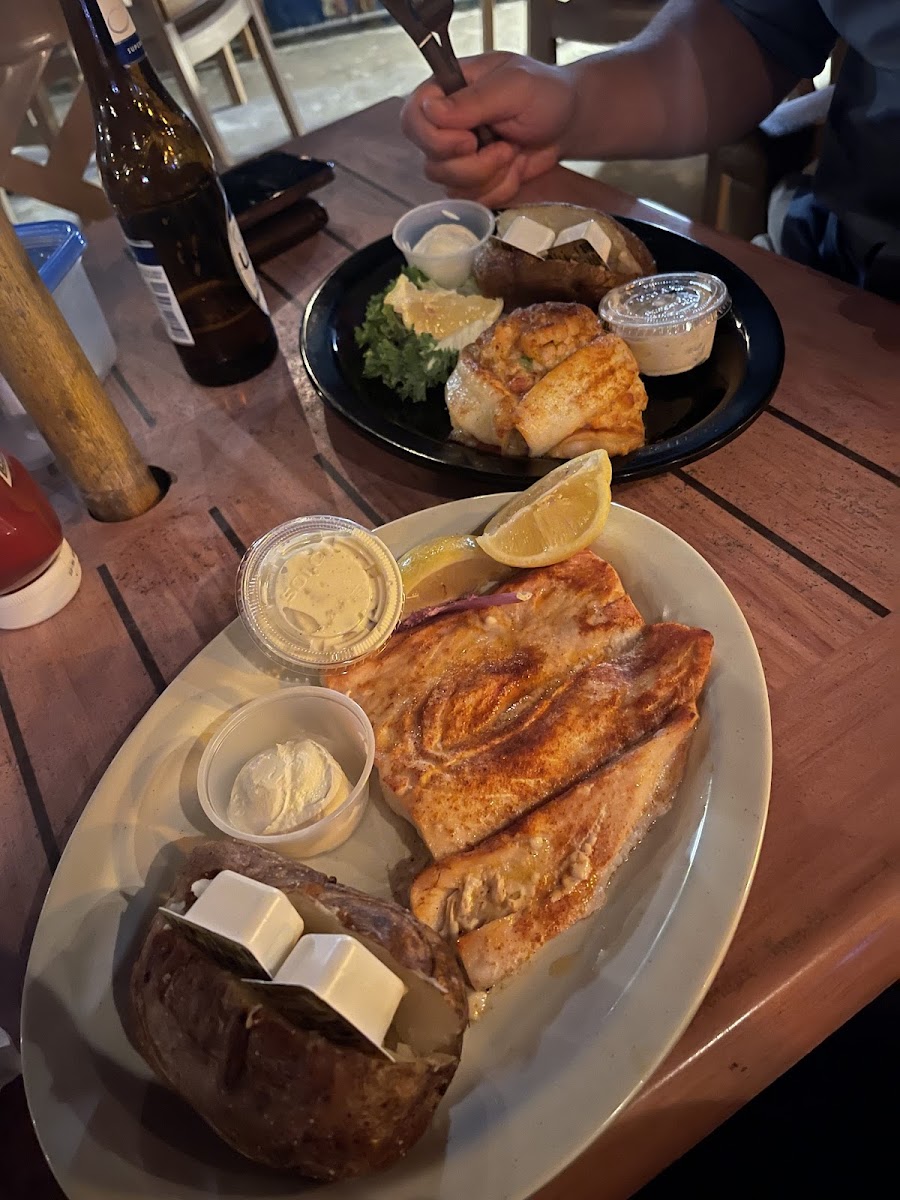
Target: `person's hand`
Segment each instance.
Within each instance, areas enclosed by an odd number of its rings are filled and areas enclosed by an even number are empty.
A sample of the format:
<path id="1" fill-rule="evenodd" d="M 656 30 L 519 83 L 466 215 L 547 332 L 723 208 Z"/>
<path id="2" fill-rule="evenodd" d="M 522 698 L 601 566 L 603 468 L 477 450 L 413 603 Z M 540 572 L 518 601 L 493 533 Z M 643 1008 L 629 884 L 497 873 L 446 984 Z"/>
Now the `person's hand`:
<path id="1" fill-rule="evenodd" d="M 524 183 L 556 165 L 562 153 L 562 135 L 572 119 L 576 104 L 575 87 L 563 70 L 517 55 L 497 51 L 461 61 L 469 86 L 447 98 L 432 79 L 422 85 L 406 100 L 400 121 L 405 135 L 426 153 L 426 177 L 446 187 L 451 195 L 477 199 L 495 208 L 509 202 Z M 486 124 L 502 139 L 478 151 L 474 128 Z"/>

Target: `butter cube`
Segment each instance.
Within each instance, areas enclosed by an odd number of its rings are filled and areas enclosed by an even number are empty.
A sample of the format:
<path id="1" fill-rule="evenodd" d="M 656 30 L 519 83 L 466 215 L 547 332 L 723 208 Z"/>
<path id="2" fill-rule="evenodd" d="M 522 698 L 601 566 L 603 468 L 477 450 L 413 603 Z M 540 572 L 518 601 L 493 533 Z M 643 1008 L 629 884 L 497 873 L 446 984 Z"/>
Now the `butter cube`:
<path id="1" fill-rule="evenodd" d="M 282 891 L 229 870 L 222 870 L 199 893 L 192 906 L 183 915 L 164 907 L 163 914 L 223 965 L 246 977 L 271 978 L 283 964 L 305 929 L 303 920 Z"/>
<path id="2" fill-rule="evenodd" d="M 604 264 L 608 263 L 609 256 L 612 248 L 611 240 L 599 224 L 593 220 L 589 220 L 568 228 L 560 232 L 556 237 L 553 246 L 560 246 L 581 240 L 587 241 L 600 257 Z"/>
<path id="3" fill-rule="evenodd" d="M 344 934 L 310 934 L 300 939 L 278 971 L 271 985 L 272 990 L 285 986 L 305 989 L 380 1049 L 406 988 L 401 979 L 355 938 Z"/>
<path id="4" fill-rule="evenodd" d="M 524 215 L 521 215 L 513 219 L 502 239 L 506 243 L 538 257 L 554 244 L 554 234 L 552 230 Z"/>

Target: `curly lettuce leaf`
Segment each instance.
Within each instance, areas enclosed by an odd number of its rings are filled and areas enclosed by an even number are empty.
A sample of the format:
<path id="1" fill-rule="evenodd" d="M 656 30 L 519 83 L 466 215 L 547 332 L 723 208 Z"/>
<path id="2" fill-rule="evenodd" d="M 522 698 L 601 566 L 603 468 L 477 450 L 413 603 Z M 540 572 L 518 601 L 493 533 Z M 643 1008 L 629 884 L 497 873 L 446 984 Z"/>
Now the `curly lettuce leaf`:
<path id="1" fill-rule="evenodd" d="M 445 385 L 457 361 L 458 351 L 440 349 L 434 338 L 427 334 L 419 335 L 407 328 L 395 310 L 383 301 L 394 285 L 393 281 L 384 290 L 371 298 L 367 306 L 364 320 L 355 332 L 356 342 L 363 351 L 365 377 L 379 379 L 403 400 L 418 403 L 426 401 L 428 388 Z M 422 273 L 411 267 L 404 272 L 418 287 L 426 278 Z"/>

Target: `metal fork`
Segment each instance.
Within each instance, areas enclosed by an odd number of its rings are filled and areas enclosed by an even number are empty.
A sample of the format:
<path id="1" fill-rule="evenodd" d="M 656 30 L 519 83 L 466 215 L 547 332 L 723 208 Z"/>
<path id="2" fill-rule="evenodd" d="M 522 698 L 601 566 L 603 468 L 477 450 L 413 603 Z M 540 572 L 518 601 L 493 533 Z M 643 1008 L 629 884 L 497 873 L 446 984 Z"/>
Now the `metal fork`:
<path id="1" fill-rule="evenodd" d="M 430 67 L 439 85 L 447 96 L 468 86 L 449 37 L 449 23 L 454 11 L 454 0 L 382 0 L 383 6 L 412 39 Z M 480 148 L 498 139 L 488 126 L 479 126 L 474 130 Z"/>

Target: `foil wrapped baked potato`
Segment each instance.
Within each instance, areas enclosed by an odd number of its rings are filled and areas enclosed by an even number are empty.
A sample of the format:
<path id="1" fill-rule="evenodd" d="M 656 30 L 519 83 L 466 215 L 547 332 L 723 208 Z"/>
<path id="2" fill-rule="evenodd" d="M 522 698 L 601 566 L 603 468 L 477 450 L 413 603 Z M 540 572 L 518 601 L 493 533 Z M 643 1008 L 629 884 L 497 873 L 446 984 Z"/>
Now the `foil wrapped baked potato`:
<path id="1" fill-rule="evenodd" d="M 595 309 L 606 292 L 633 279 L 656 272 L 656 263 L 646 245 L 631 231 L 609 215 L 581 206 L 559 203 L 541 203 L 505 210 L 498 215 L 496 234 L 479 249 L 474 260 L 473 273 L 479 292 L 486 297 L 503 299 L 506 310 L 548 301 L 577 302 Z M 607 262 L 570 260 L 564 257 L 539 258 L 501 240 L 514 218 L 525 216 L 557 233 L 590 220 L 597 222 L 611 241 L 611 250 Z"/>
<path id="2" fill-rule="evenodd" d="M 169 901 L 180 911 L 193 903 L 192 884 L 227 868 L 283 890 L 303 918 L 307 932 L 352 934 L 402 978 L 408 987 L 385 1041 L 394 1048 L 398 1061 L 390 1061 L 375 1050 L 338 1042 L 285 1016 L 217 962 L 160 913 L 154 917 L 130 978 L 133 1032 L 139 1051 L 162 1081 L 183 1097 L 229 1145 L 251 1160 L 323 1181 L 355 1176 L 383 1168 L 400 1159 L 424 1133 L 458 1066 L 467 1015 L 465 983 L 452 950 L 439 936 L 398 905 L 365 895 L 297 862 L 251 845 L 216 839 L 195 847 L 175 883 Z"/>

